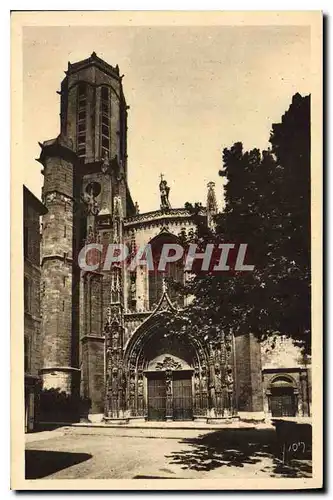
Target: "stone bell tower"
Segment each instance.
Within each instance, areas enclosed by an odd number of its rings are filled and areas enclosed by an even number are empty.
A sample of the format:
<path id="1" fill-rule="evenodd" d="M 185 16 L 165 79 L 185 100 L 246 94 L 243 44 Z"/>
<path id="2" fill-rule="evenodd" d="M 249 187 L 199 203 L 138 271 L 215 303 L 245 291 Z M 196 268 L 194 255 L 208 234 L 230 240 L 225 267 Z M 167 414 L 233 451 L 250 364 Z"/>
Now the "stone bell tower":
<path id="1" fill-rule="evenodd" d="M 45 388 L 58 388 L 70 394 L 81 385 L 83 395 L 92 400 L 92 412 L 103 412 L 105 379 L 104 355 L 105 325 L 110 323 L 110 311 L 113 277 L 111 272 L 81 270 L 78 264 L 78 254 L 85 244 L 94 242 L 104 244 L 118 242 L 121 231 L 120 213 L 122 218 L 136 213 L 127 185 L 127 106 L 123 92 L 122 81 L 118 66 L 113 67 L 92 53 L 87 59 L 68 65 L 61 87 L 60 136 L 56 139 L 44 142 L 39 160 L 44 165 L 44 179 L 43 198 L 48 210 L 43 220 L 42 250 L 43 351 L 44 360 L 43 377 Z"/>

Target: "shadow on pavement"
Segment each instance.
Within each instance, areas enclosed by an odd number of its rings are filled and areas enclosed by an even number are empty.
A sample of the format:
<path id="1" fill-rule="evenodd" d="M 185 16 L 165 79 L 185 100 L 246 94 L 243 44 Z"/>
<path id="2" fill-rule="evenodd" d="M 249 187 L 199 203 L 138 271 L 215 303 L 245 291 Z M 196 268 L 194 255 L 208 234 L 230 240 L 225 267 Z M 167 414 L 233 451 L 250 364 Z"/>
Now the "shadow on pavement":
<path id="1" fill-rule="evenodd" d="M 222 467 L 235 467 L 242 468 L 246 464 L 258 464 L 266 458 L 270 459 L 261 470 L 272 476 L 293 477 L 310 477 L 312 472 L 310 457 L 303 457 L 309 460 L 293 460 L 287 465 L 282 465 L 282 453 L 281 444 L 278 442 L 275 429 L 221 429 L 221 430 L 194 438 L 185 438 L 180 442 L 186 444 L 186 449 L 166 456 L 170 464 L 177 464 L 183 469 L 188 469 L 206 472 Z"/>
<path id="2" fill-rule="evenodd" d="M 52 451 L 30 450 L 25 450 L 25 479 L 40 479 L 61 470 L 90 459 L 92 455 L 85 453 L 75 453 Z"/>

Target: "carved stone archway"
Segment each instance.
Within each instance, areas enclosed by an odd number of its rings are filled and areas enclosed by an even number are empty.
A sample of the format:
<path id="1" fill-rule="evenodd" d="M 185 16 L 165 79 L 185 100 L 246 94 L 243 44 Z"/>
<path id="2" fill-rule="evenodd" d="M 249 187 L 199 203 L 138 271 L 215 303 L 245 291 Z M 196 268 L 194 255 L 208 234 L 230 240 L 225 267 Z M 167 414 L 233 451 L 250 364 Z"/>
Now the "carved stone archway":
<path id="1" fill-rule="evenodd" d="M 129 417 L 141 417 L 146 418 L 148 413 L 147 402 L 147 373 L 151 367 L 150 364 L 158 354 L 161 359 L 161 366 L 155 365 L 155 370 L 161 369 L 167 372 L 186 370 L 190 370 L 193 384 L 193 409 L 194 417 L 207 417 L 209 387 L 208 378 L 209 374 L 208 361 L 208 353 L 199 340 L 189 334 L 180 336 L 166 335 L 163 329 L 163 316 L 156 314 L 149 318 L 135 333 L 130 340 L 125 351 L 124 363 L 127 379 L 127 411 Z M 173 362 L 175 358 L 179 358 L 178 364 Z"/>
<path id="2" fill-rule="evenodd" d="M 107 418 L 147 418 L 148 412 L 148 378 L 152 376 L 150 369 L 150 362 L 163 353 L 162 365 L 168 357 L 175 357 L 187 365 L 187 385 L 191 380 L 191 410 L 194 418 L 220 418 L 233 416 L 235 411 L 234 398 L 233 355 L 232 336 L 221 331 L 220 339 L 214 343 L 203 340 L 190 331 L 180 334 L 172 334 L 166 330 L 166 315 L 176 313 L 165 286 L 162 296 L 154 311 L 134 332 L 124 347 L 119 344 L 119 349 L 111 348 L 106 349 L 106 377 L 108 390 L 106 396 L 105 414 Z M 167 389 L 172 385 L 176 387 L 180 380 L 186 380 L 181 372 L 183 368 L 171 367 L 163 371 L 167 374 Z M 115 387 L 111 386 L 107 381 L 115 381 Z M 169 404 L 171 392 L 167 390 Z"/>

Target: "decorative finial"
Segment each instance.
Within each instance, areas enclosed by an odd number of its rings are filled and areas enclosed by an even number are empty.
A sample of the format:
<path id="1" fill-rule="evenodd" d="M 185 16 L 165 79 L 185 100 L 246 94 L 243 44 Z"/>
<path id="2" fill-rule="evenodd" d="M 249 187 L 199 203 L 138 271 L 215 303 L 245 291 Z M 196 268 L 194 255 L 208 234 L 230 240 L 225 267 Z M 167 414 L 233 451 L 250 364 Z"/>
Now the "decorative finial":
<path id="1" fill-rule="evenodd" d="M 207 196 L 206 211 L 207 209 L 207 221 L 208 227 L 214 228 L 214 217 L 217 213 L 218 209 L 216 197 L 215 192 L 215 182 L 211 181 L 207 184 L 208 189 Z"/>
<path id="2" fill-rule="evenodd" d="M 163 276 L 162 281 L 162 291 L 164 294 L 167 290 L 167 282 L 165 276 Z"/>

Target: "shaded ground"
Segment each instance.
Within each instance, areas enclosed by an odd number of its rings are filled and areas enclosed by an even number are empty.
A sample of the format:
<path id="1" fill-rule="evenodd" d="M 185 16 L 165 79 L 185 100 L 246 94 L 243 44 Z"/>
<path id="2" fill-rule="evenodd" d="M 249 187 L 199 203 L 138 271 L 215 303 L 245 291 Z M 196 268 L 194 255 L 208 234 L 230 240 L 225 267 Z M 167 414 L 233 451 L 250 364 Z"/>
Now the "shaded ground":
<path id="1" fill-rule="evenodd" d="M 198 478 L 301 477 L 311 477 L 311 461 L 309 456 L 305 456 L 303 460 L 292 460 L 288 465 L 281 465 L 282 454 L 274 429 L 223 429 L 207 432 L 201 430 L 151 429 L 117 429 L 77 428 L 70 427 L 61 431 L 52 431 L 39 436 L 29 437 L 27 444 L 26 466 L 27 478 L 37 478 L 46 477 L 51 479 L 90 478 L 112 478 L 116 479 L 143 478 Z"/>
<path id="2" fill-rule="evenodd" d="M 247 464 L 260 466 L 265 458 L 272 462 L 259 470 L 266 471 L 271 477 L 311 477 L 312 472 L 311 459 L 311 454 L 304 455 L 301 460 L 292 459 L 286 465 L 282 464 L 282 445 L 278 442 L 275 430 L 267 429 L 258 430 L 252 429 L 224 429 L 195 438 L 184 439 L 183 443 L 187 446 L 179 452 L 175 452 L 166 457 L 172 463 L 178 464 L 183 470 L 189 469 L 208 472 L 223 467 L 230 467 L 242 468 Z"/>
<path id="3" fill-rule="evenodd" d="M 85 453 L 72 453 L 55 451 L 33 450 L 26 450 L 25 457 L 25 475 L 26 479 L 36 479 L 45 477 L 54 473 L 60 470 L 65 469 L 74 465 L 90 459 L 92 455 Z"/>

